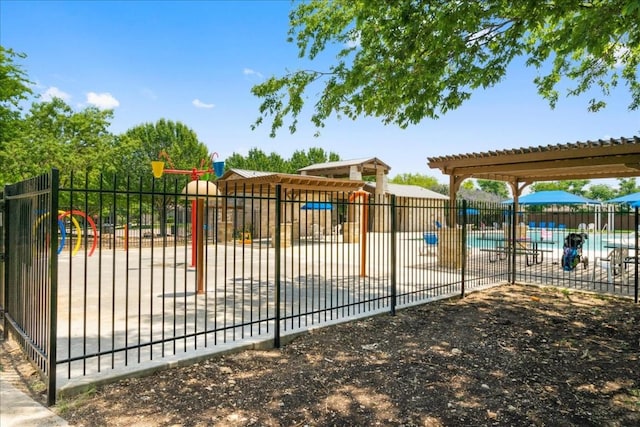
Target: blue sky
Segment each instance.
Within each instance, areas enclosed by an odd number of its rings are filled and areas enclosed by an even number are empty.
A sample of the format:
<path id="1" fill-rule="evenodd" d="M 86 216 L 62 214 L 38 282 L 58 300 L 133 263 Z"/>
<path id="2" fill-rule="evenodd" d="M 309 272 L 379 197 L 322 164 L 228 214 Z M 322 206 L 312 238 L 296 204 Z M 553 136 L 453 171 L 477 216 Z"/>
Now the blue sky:
<path id="1" fill-rule="evenodd" d="M 630 97 L 623 86 L 613 92 L 607 109 L 595 114 L 586 112 L 589 96 L 561 99 L 554 111 L 539 97 L 532 82 L 536 72 L 516 63 L 511 67 L 509 76 L 496 87 L 475 93 L 469 103 L 437 120 L 426 120 L 407 129 L 383 125 L 378 119 L 330 120 L 317 139 L 312 125 L 303 119 L 293 136 L 284 128 L 276 138 L 270 138 L 268 124 L 251 131 L 250 126 L 258 116 L 259 100 L 250 94 L 251 87 L 272 75 L 282 75 L 285 71 L 312 66 L 298 57 L 296 47 L 287 41 L 289 1 L 28 1 L 1 0 L 0 5 L 0 44 L 28 55 L 21 65 L 36 84 L 35 91 L 44 97 L 56 95 L 78 109 L 91 105 L 115 109 L 111 132 L 120 133 L 134 126 L 163 118 L 182 122 L 194 130 L 205 144 L 222 159 L 235 152 L 243 154 L 255 146 L 266 153 L 276 152 L 286 159 L 296 150 L 319 147 L 348 159 L 376 156 L 391 166 L 390 177 L 404 173 L 418 173 L 436 177 L 441 182 L 448 183 L 448 178 L 427 167 L 427 157 L 640 135 L 640 112 L 628 112 Z M 313 68 L 325 70 L 328 59 L 324 58 Z"/>

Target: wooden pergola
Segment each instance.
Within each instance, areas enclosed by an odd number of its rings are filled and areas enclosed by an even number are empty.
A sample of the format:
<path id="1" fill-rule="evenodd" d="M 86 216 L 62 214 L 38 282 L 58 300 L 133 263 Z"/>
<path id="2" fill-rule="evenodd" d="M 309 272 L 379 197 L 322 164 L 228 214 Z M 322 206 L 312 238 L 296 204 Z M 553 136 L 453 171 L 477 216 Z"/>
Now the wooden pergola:
<path id="1" fill-rule="evenodd" d="M 506 182 L 510 186 L 514 199 L 514 205 L 517 209 L 519 197 L 526 186 L 538 181 L 545 181 L 634 177 L 640 176 L 640 137 L 635 136 L 628 138 L 621 138 L 522 148 L 428 158 L 428 167 L 438 169 L 450 177 L 449 196 L 452 206 L 455 201 L 457 192 L 463 180 L 470 178 L 493 180 Z"/>
<path id="2" fill-rule="evenodd" d="M 364 185 L 364 181 L 358 180 L 331 178 L 317 176 L 267 172 L 236 169 L 229 169 L 216 183 L 218 189 L 221 194 L 229 196 L 262 196 L 259 203 L 273 203 L 272 195 L 284 200 L 295 202 L 315 202 L 324 203 L 331 194 L 349 194 L 361 189 Z M 222 212 L 221 221 L 225 223 L 228 219 L 229 198 L 224 197 L 222 204 Z M 275 218 L 260 218 L 259 221 L 267 223 L 271 226 L 277 221 L 278 214 Z M 284 214 L 285 205 L 281 205 L 279 214 Z M 286 221 L 293 221 L 294 214 Z M 285 227 L 291 227 L 291 224 L 281 224 Z M 286 232 L 282 236 L 287 236 L 292 233 Z M 234 208 L 236 201 L 232 201 Z M 266 209 L 261 212 L 270 212 Z"/>

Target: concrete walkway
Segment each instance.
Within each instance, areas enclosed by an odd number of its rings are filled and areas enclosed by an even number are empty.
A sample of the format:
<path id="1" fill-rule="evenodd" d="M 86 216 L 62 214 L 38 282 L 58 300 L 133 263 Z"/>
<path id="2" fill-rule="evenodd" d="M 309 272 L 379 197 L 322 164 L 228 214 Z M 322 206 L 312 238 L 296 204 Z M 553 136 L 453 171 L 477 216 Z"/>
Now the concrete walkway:
<path id="1" fill-rule="evenodd" d="M 66 421 L 47 408 L 35 401 L 29 396 L 12 385 L 0 376 L 0 426 L 5 427 L 30 427 L 37 426 L 41 427 L 64 426 L 69 426 Z"/>

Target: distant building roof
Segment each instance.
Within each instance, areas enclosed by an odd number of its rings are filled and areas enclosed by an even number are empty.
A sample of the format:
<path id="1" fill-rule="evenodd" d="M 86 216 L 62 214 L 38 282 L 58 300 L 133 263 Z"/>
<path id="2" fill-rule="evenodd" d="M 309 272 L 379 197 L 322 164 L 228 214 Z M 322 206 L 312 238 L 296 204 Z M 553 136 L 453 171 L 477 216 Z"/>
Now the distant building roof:
<path id="1" fill-rule="evenodd" d="M 387 186 L 389 195 L 390 193 L 398 197 L 430 199 L 441 199 L 443 200 L 448 199 L 448 196 L 444 195 L 422 187 L 414 185 L 395 184 L 389 183 Z M 375 189 L 377 183 L 373 182 L 365 182 L 365 189 L 368 187 Z"/>
<path id="2" fill-rule="evenodd" d="M 470 201 L 489 202 L 499 203 L 504 200 L 501 196 L 481 190 L 477 189 L 470 189 L 460 188 L 457 193 L 458 198 L 463 199 Z"/>
<path id="3" fill-rule="evenodd" d="M 261 177 L 265 176 L 274 175 L 276 172 L 272 172 L 258 171 L 233 168 L 228 169 L 220 179 L 226 179 L 232 175 L 236 175 L 242 178 L 246 178 Z"/>
<path id="4" fill-rule="evenodd" d="M 337 178 L 350 176 L 350 171 L 352 166 L 357 166 L 363 176 L 367 176 L 376 175 L 377 169 L 378 167 L 382 167 L 387 173 L 391 168 L 391 167 L 376 157 L 370 157 L 358 159 L 346 160 L 314 164 L 300 169 L 297 171 L 304 175 L 324 176 Z"/>

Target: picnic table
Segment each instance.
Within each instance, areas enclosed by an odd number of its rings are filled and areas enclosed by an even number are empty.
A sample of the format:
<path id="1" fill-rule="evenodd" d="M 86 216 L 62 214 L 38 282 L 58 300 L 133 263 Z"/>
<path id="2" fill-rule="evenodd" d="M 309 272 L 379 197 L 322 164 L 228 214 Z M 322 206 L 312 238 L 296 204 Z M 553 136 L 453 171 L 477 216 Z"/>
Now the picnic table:
<path id="1" fill-rule="evenodd" d="M 511 239 L 495 237 L 486 237 L 479 240 L 491 241 L 494 245 L 489 248 L 481 248 L 480 251 L 489 253 L 489 262 L 494 262 L 506 259 L 514 250 L 516 255 L 525 255 L 526 266 L 530 266 L 536 264 L 541 264 L 544 260 L 544 253 L 551 253 L 554 251 L 542 247 L 542 245 L 552 245 L 556 243 L 552 240 L 548 240 L 525 238 L 519 238 L 515 240 L 515 248 Z"/>

